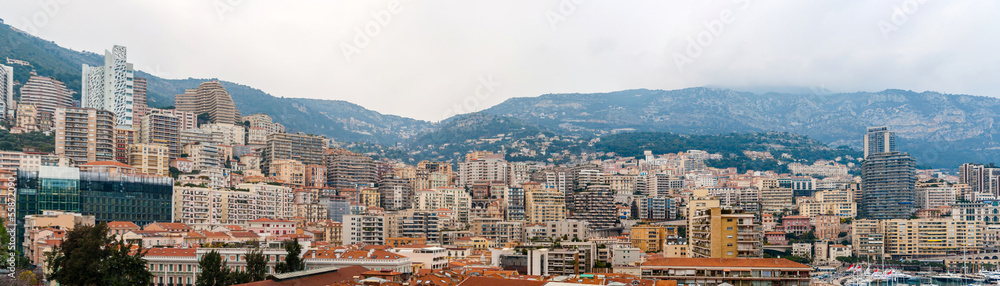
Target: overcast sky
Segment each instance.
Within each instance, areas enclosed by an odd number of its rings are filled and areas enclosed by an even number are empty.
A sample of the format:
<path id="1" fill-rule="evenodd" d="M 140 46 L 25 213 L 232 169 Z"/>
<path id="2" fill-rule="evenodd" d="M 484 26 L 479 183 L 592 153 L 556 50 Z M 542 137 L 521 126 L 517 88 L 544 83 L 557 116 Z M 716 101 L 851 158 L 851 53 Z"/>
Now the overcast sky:
<path id="1" fill-rule="evenodd" d="M 164 78 L 215 78 L 250 85 L 277 96 L 346 100 L 379 112 L 435 121 L 451 114 L 478 111 L 513 97 L 529 97 L 547 93 L 602 92 L 639 88 L 674 89 L 698 86 L 720 86 L 748 88 L 789 86 L 837 92 L 877 91 L 889 88 L 996 96 L 1000 69 L 1000 3 L 993 1 L 608 1 L 577 0 L 429 1 L 288 1 L 228 0 L 206 1 L 154 1 L 0 0 L 0 16 L 9 24 L 72 49 L 102 52 L 116 44 L 128 46 L 128 58 L 137 68 Z"/>

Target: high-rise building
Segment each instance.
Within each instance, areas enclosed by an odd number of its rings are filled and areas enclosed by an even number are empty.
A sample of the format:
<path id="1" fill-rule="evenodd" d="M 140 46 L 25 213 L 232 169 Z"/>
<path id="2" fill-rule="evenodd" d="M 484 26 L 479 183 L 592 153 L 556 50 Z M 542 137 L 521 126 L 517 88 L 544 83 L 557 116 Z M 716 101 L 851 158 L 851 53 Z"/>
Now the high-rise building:
<path id="1" fill-rule="evenodd" d="M 111 161 L 115 159 L 115 137 L 114 133 L 115 123 L 115 115 L 109 111 L 99 110 L 91 108 L 61 108 L 56 108 L 55 119 L 56 123 L 55 144 L 55 153 L 69 158 L 80 164 L 97 161 Z"/>
<path id="2" fill-rule="evenodd" d="M 130 126 L 117 126 L 115 129 L 115 160 L 124 164 L 129 164 L 129 146 L 139 142 L 137 131 Z"/>
<path id="3" fill-rule="evenodd" d="M 980 164 L 967 163 L 960 165 L 959 172 L 959 184 L 966 184 L 970 187 L 972 192 L 978 194 L 982 193 L 991 194 L 995 196 L 1000 196 L 1000 168 L 993 166 L 985 166 Z"/>
<path id="4" fill-rule="evenodd" d="M 343 222 L 342 243 L 347 244 L 366 243 L 370 245 L 379 245 L 384 243 L 385 239 L 385 217 L 372 215 L 343 215 Z"/>
<path id="5" fill-rule="evenodd" d="M 617 224 L 618 220 L 614 200 L 614 195 L 610 189 L 604 185 L 591 185 L 588 189 L 575 195 L 574 208 L 571 218 L 589 222 L 590 227 L 595 230 L 613 228 Z"/>
<path id="6" fill-rule="evenodd" d="M 294 204 L 294 194 L 291 188 L 260 183 L 258 184 L 243 184 L 235 186 L 237 190 L 205 188 L 201 187 L 176 187 L 173 191 L 173 209 L 174 221 L 184 223 L 196 229 L 208 229 L 223 224 L 230 224 L 243 225 L 252 220 L 261 218 L 284 219 L 293 219 L 296 212 Z"/>
<path id="7" fill-rule="evenodd" d="M 230 95 L 218 81 L 210 81 L 201 84 L 196 89 L 187 89 L 184 94 L 179 94 L 175 96 L 175 105 L 177 110 L 181 111 L 190 112 L 199 115 L 204 114 L 208 114 L 208 120 L 213 123 L 236 124 L 242 119 Z"/>
<path id="8" fill-rule="evenodd" d="M 0 64 L 0 119 L 8 119 L 14 116 L 16 105 L 14 99 L 13 84 L 14 86 L 13 71 L 13 67 Z"/>
<path id="9" fill-rule="evenodd" d="M 979 231 L 982 223 L 978 221 L 966 221 L 938 218 L 929 218 L 927 219 L 894 219 L 883 221 L 884 239 L 884 254 L 898 260 L 908 260 L 951 255 L 961 255 L 965 253 L 978 253 L 981 248 Z"/>
<path id="10" fill-rule="evenodd" d="M 775 187 L 771 188 L 764 188 L 760 189 L 759 199 L 761 206 L 761 211 L 764 213 L 776 214 L 784 212 L 786 210 L 795 208 L 793 201 L 793 190 L 789 188 Z"/>
<path id="11" fill-rule="evenodd" d="M 180 120 L 181 124 L 179 128 L 181 130 L 186 130 L 193 129 L 198 127 L 197 120 L 197 115 L 191 112 L 187 112 L 181 111 L 174 109 L 169 109 L 147 108 L 146 114 L 161 114 L 177 116 Z"/>
<path id="12" fill-rule="evenodd" d="M 72 95 L 63 82 L 57 80 L 49 77 L 34 75 L 20 88 L 20 104 L 34 104 L 39 112 L 45 112 L 53 115 L 57 107 L 73 107 Z"/>
<path id="13" fill-rule="evenodd" d="M 84 64 L 82 70 L 82 90 L 81 107 L 110 111 L 115 115 L 117 125 L 133 126 L 133 88 L 134 84 L 132 63 L 126 63 L 126 47 L 115 45 L 111 51 L 105 51 L 105 66 L 91 67 Z"/>
<path id="14" fill-rule="evenodd" d="M 880 219 L 902 219 L 909 218 L 914 212 L 916 207 L 915 192 L 916 175 L 915 170 L 915 161 L 908 154 L 896 151 L 871 154 L 862 162 L 862 193 L 859 203 L 859 216 L 863 218 Z"/>
<path id="15" fill-rule="evenodd" d="M 324 156 L 326 162 L 327 172 L 327 186 L 335 188 L 356 188 L 359 186 L 373 186 L 376 182 L 376 165 L 372 158 L 356 153 L 341 149 L 329 149 Z"/>
<path id="16" fill-rule="evenodd" d="M 506 182 L 507 178 L 507 163 L 504 158 L 504 154 L 495 154 L 491 152 L 485 152 L 481 151 L 467 154 L 465 162 L 459 163 L 459 186 L 469 186 L 478 181 L 493 182 L 495 181 Z"/>
<path id="17" fill-rule="evenodd" d="M 146 114 L 142 119 L 140 142 L 144 143 L 161 144 L 168 146 L 171 158 L 179 158 L 181 153 L 180 132 L 181 121 L 179 117 L 171 115 L 159 113 Z"/>
<path id="18" fill-rule="evenodd" d="M 541 187 L 536 183 L 530 182 L 523 184 L 525 196 L 525 218 L 529 224 L 545 223 L 551 221 L 565 220 L 565 196 L 562 192 L 554 188 Z"/>
<path id="19" fill-rule="evenodd" d="M 128 148 L 128 161 L 131 166 L 135 168 L 138 173 L 152 174 L 162 176 L 169 176 L 169 149 L 166 145 L 160 144 L 131 144 Z"/>
<path id="20" fill-rule="evenodd" d="M 892 152 L 896 150 L 896 139 L 895 132 L 890 131 L 887 126 L 881 126 L 877 127 L 869 127 L 863 141 L 864 141 L 864 155 L 866 159 L 870 155 L 878 153 Z"/>
<path id="21" fill-rule="evenodd" d="M 134 77 L 133 82 L 133 122 L 141 122 L 141 119 L 148 113 L 147 94 L 147 83 L 146 78 Z"/>
<path id="22" fill-rule="evenodd" d="M 689 256 L 694 257 L 723 258 L 759 258 L 763 254 L 762 244 L 763 234 L 761 224 L 754 223 L 754 214 L 733 213 L 728 210 L 724 210 L 718 207 L 699 210 L 691 220 L 691 227 L 687 230 L 690 249 Z"/>
<path id="23" fill-rule="evenodd" d="M 185 145 L 182 149 L 182 152 L 189 155 L 187 159 L 192 161 L 193 169 L 196 170 L 207 170 L 219 168 L 222 166 L 222 159 L 219 153 L 219 149 L 217 145 L 208 144 L 198 142 L 200 143 L 193 143 Z"/>
<path id="24" fill-rule="evenodd" d="M 270 163 L 277 160 L 284 159 L 291 159 L 299 161 L 306 165 L 323 164 L 323 155 L 325 150 L 324 137 L 301 134 L 276 133 L 268 136 L 267 143 L 261 154 L 261 167 L 264 174 L 270 173 Z"/>

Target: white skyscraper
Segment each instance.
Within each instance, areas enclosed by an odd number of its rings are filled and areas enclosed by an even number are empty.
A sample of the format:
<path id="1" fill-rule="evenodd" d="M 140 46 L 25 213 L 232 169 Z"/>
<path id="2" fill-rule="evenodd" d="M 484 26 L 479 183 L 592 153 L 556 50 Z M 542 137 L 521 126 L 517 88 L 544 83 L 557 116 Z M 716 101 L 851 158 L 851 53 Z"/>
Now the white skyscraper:
<path id="1" fill-rule="evenodd" d="M 13 85 L 13 67 L 2 65 L 0 65 L 0 119 L 12 118 L 16 108 L 14 100 Z"/>
<path id="2" fill-rule="evenodd" d="M 110 111 L 115 114 L 117 126 L 131 126 L 133 122 L 133 65 L 126 62 L 126 47 L 115 45 L 111 51 L 106 51 L 104 66 L 92 67 L 84 64 L 82 71 L 82 90 L 81 107 L 92 108 Z"/>

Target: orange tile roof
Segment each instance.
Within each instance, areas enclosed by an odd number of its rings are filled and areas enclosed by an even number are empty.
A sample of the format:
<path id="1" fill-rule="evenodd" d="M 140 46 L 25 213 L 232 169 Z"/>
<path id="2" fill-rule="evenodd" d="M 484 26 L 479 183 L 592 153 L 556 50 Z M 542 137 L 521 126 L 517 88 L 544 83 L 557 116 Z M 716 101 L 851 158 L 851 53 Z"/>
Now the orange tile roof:
<path id="1" fill-rule="evenodd" d="M 659 266 L 678 267 L 732 267 L 736 268 L 741 267 L 776 268 L 798 268 L 811 269 L 811 267 L 785 259 L 775 258 L 662 258 L 664 259 L 651 260 L 642 264 L 642 267 L 655 267 Z"/>
<path id="2" fill-rule="evenodd" d="M 107 225 L 110 228 L 139 228 L 139 226 L 132 222 L 126 221 L 111 221 L 113 222 L 108 222 Z"/>
<path id="3" fill-rule="evenodd" d="M 366 245 L 361 248 L 363 250 L 373 250 L 371 249 L 378 250 L 382 250 L 391 249 L 392 247 L 388 245 Z"/>
<path id="4" fill-rule="evenodd" d="M 496 278 L 484 277 L 470 276 L 457 285 L 464 286 L 468 285 L 481 286 L 540 286 L 549 283 L 546 281 L 519 280 L 513 279 L 508 279 Z"/>
<path id="5" fill-rule="evenodd" d="M 184 257 L 195 257 L 197 248 L 150 248 L 145 256 L 161 256 Z"/>

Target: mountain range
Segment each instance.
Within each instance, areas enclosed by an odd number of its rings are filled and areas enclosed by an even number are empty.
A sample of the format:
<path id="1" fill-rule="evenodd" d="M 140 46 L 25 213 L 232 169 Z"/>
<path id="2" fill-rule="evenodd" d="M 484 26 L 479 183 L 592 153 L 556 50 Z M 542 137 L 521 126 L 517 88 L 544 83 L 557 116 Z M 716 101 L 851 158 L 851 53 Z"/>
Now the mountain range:
<path id="1" fill-rule="evenodd" d="M 342 142 L 366 142 L 380 145 L 421 146 L 458 145 L 504 133 L 530 137 L 567 135 L 583 139 L 630 131 L 666 132 L 700 135 L 778 131 L 805 135 L 835 147 L 843 145 L 859 149 L 866 127 L 887 125 L 899 135 L 899 150 L 913 154 L 920 164 L 952 168 L 964 162 L 993 162 L 1000 157 L 1000 145 L 994 139 L 1000 132 L 994 122 L 1000 121 L 1000 100 L 989 97 L 889 89 L 877 92 L 835 93 L 752 93 L 720 88 L 701 87 L 673 90 L 636 89 L 605 93 L 575 94 L 548 94 L 535 97 L 512 98 L 476 114 L 457 116 L 437 123 L 376 112 L 346 101 L 278 97 L 247 85 L 216 79 L 166 79 L 138 70 L 135 76 L 147 78 L 148 104 L 153 107 L 173 106 L 173 96 L 206 81 L 219 80 L 231 95 L 242 114 L 267 113 L 290 131 L 324 135 Z M 29 67 L 15 65 L 15 81 L 24 83 L 32 71 L 61 80 L 73 91 L 79 91 L 81 64 L 103 65 L 103 54 L 68 49 L 0 23 L 0 56 L 31 62 Z M 474 143 L 466 148 L 477 148 Z"/>

